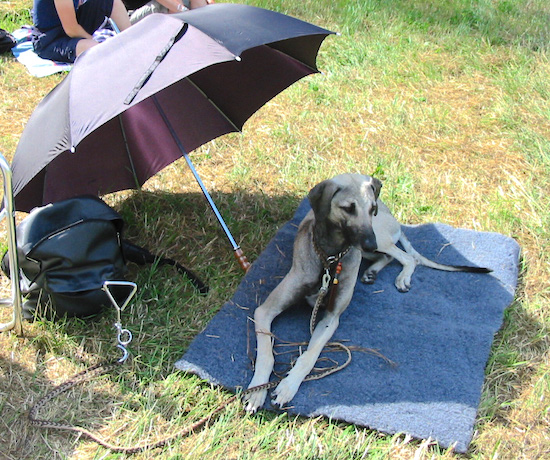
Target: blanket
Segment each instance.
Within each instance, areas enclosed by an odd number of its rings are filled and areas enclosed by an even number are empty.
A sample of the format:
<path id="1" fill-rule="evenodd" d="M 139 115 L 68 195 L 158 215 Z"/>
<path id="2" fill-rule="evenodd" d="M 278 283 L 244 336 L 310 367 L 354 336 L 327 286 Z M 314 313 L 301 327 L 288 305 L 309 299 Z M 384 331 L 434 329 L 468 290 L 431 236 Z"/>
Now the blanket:
<path id="1" fill-rule="evenodd" d="M 15 30 L 12 34 L 16 40 L 16 46 L 11 49 L 12 53 L 19 62 L 24 65 L 30 74 L 35 77 L 44 77 L 52 75 L 59 72 L 69 72 L 72 68 L 73 64 L 53 61 L 39 57 L 35 52 L 31 40 L 33 31 L 33 27 L 27 25 Z M 100 43 L 115 35 L 114 31 L 103 26 L 93 34 L 93 38 Z"/>
<path id="2" fill-rule="evenodd" d="M 333 339 L 357 348 L 348 367 L 323 379 L 303 383 L 288 409 L 288 413 L 311 417 L 323 416 L 392 434 L 405 433 L 420 439 L 433 439 L 445 448 L 452 446 L 456 452 L 466 452 L 471 441 L 484 378 L 484 370 L 489 356 L 494 335 L 502 324 L 503 312 L 513 300 L 518 276 L 519 246 L 513 239 L 500 234 L 459 229 L 438 223 L 415 226 L 403 226 L 404 232 L 418 251 L 435 261 L 447 264 L 484 266 L 494 270 L 489 274 L 445 272 L 417 266 L 409 293 L 399 293 L 393 283 L 402 266 L 395 261 L 379 273 L 377 281 L 372 286 L 357 282 L 352 301 L 343 315 Z M 253 374 L 250 356 L 255 354 L 255 339 L 250 320 L 256 307 L 261 304 L 290 268 L 292 257 L 292 245 L 298 224 L 308 211 L 310 205 L 304 200 L 292 220 L 282 227 L 251 267 L 233 296 L 194 340 L 176 366 L 232 391 L 246 388 Z M 303 303 L 285 312 L 274 321 L 273 332 L 280 341 L 296 342 L 309 340 L 310 307 Z M 276 358 L 282 367 L 291 358 L 281 351 Z M 376 350 L 387 359 L 373 353 L 362 352 L 360 348 Z M 343 361 L 344 357 L 330 356 L 331 360 Z M 264 409 L 274 410 L 267 400 Z"/>
<path id="3" fill-rule="evenodd" d="M 15 30 L 12 34 L 16 40 L 16 46 L 12 50 L 13 55 L 20 63 L 24 65 L 31 75 L 37 77 L 43 77 L 55 74 L 55 73 L 68 71 L 72 68 L 72 64 L 57 62 L 41 58 L 35 52 L 31 41 L 32 33 L 32 26 L 24 26 L 19 29 Z"/>

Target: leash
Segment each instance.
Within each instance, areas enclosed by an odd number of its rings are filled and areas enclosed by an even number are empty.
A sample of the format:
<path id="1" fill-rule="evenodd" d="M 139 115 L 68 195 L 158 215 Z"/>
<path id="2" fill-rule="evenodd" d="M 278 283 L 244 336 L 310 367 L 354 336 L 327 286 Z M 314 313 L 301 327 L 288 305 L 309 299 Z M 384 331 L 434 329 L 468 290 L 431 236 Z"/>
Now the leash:
<path id="1" fill-rule="evenodd" d="M 324 270 L 321 280 L 321 287 L 318 293 L 317 299 L 310 319 L 310 334 L 313 334 L 316 323 L 318 312 L 327 294 L 331 292 L 326 307 L 329 311 L 332 307 L 339 282 L 339 276 L 342 270 L 342 259 L 351 249 L 350 245 L 342 251 L 335 255 L 327 255 L 318 244 L 312 230 L 311 235 L 313 247 L 323 266 Z M 333 268 L 335 265 L 334 274 L 332 274 Z"/>
<path id="2" fill-rule="evenodd" d="M 76 432 L 86 436 L 98 444 L 114 452 L 131 454 L 165 446 L 176 438 L 186 436 L 204 425 L 227 406 L 244 395 L 258 391 L 271 389 L 277 386 L 280 380 L 270 382 L 250 388 L 238 393 L 219 405 L 212 412 L 174 434 L 157 441 L 139 446 L 119 446 L 113 444 L 83 427 L 38 418 L 38 412 L 56 397 L 79 384 L 117 368 L 127 360 L 129 354 L 126 348 L 132 339 L 131 331 L 122 328 L 121 321 L 121 313 L 135 293 L 137 286 L 133 283 L 123 283 L 133 285 L 133 290 L 121 308 L 117 303 L 109 289 L 109 284 L 120 284 L 116 282 L 105 282 L 104 289 L 117 311 L 117 321 L 114 326 L 117 330 L 117 346 L 124 354 L 119 360 L 99 363 L 75 375 L 64 383 L 54 388 L 32 406 L 28 414 L 28 419 L 31 426 Z M 341 260 L 352 247 L 348 247 L 347 249 L 335 256 L 320 257 L 324 268 L 321 287 L 312 314 L 310 322 L 310 333 L 313 333 L 318 312 L 326 296 L 330 292 L 327 308 L 331 307 L 335 297 L 335 292 L 338 286 L 338 278 L 342 269 Z M 344 369 L 352 360 L 351 350 L 340 342 L 330 342 L 325 345 L 339 348 L 346 353 L 347 357 L 343 364 L 328 368 L 316 374 L 310 374 L 303 381 L 317 380 Z M 314 247 L 318 254 L 324 254 L 313 238 Z M 335 264 L 334 275 L 330 273 Z"/>
<path id="3" fill-rule="evenodd" d="M 122 364 L 119 359 L 118 361 L 102 363 L 93 366 L 82 372 L 75 375 L 71 379 L 55 388 L 38 401 L 30 410 L 28 416 L 29 422 L 31 426 L 61 430 L 65 430 L 82 434 L 89 438 L 98 444 L 114 452 L 132 454 L 165 446 L 173 440 L 179 437 L 182 437 L 192 432 L 206 423 L 214 416 L 238 397 L 236 394 L 228 400 L 217 407 L 213 412 L 187 427 L 172 435 L 158 441 L 138 446 L 119 446 L 111 443 L 83 427 L 65 424 L 49 420 L 39 419 L 37 416 L 38 411 L 54 398 L 79 384 L 96 376 L 100 375 L 120 366 Z"/>
<path id="4" fill-rule="evenodd" d="M 226 401 L 222 403 L 209 414 L 174 434 L 154 442 L 132 447 L 115 445 L 100 437 L 84 427 L 68 425 L 50 420 L 46 420 L 37 418 L 38 411 L 54 398 L 79 384 L 96 376 L 100 375 L 120 366 L 122 361 L 116 361 L 97 364 L 77 374 L 63 384 L 56 387 L 37 402 L 29 411 L 28 419 L 31 426 L 76 432 L 86 436 L 98 444 L 114 452 L 132 454 L 165 446 L 175 439 L 186 436 L 204 425 L 227 406 L 246 394 L 275 387 L 280 382 L 274 381 L 248 389 L 234 395 Z M 347 366 L 351 360 L 351 352 L 347 348 L 348 356 L 346 363 L 338 368 L 332 368 L 319 374 L 306 377 L 304 381 L 320 379 Z"/>

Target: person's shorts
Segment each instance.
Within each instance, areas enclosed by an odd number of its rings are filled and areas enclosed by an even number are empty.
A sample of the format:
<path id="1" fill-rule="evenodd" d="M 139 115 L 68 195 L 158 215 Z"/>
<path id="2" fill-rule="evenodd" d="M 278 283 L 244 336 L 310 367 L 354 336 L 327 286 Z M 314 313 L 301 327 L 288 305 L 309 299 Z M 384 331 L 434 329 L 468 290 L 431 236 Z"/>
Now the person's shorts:
<path id="1" fill-rule="evenodd" d="M 133 11 L 130 16 L 130 21 L 132 25 L 149 15 L 157 13 L 162 14 L 168 14 L 170 9 L 160 4 L 157 0 L 152 0 L 147 3 L 141 7 Z"/>
<path id="2" fill-rule="evenodd" d="M 60 26 L 46 31 L 38 31 L 33 37 L 33 45 L 36 53 L 42 58 L 61 62 L 74 62 L 76 58 L 76 49 L 77 43 L 83 38 L 72 38 L 66 35 L 61 25 Z M 84 4 L 79 7 L 77 11 L 77 21 L 88 33 L 92 34 L 102 25 L 106 18 L 110 17 L 113 7 L 113 0 L 87 0 Z"/>

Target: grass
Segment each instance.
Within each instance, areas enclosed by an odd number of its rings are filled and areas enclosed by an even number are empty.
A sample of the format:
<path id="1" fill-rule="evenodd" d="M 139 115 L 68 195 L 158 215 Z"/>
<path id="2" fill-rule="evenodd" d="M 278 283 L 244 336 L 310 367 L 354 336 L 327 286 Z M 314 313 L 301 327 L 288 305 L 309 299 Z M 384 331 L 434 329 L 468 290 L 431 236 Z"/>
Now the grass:
<path id="1" fill-rule="evenodd" d="M 247 3 L 281 11 L 342 33 L 324 42 L 317 63 L 324 74 L 311 76 L 292 86 L 252 117 L 241 134 L 226 135 L 192 153 L 196 166 L 245 253 L 252 262 L 314 184 L 341 171 L 374 173 L 384 181 L 382 196 L 403 223 L 444 222 L 455 226 L 502 233 L 515 238 L 522 247 L 521 277 L 515 300 L 508 310 L 491 352 L 473 441 L 468 453 L 462 456 L 404 435 L 391 436 L 323 419 L 303 419 L 265 413 L 245 416 L 235 403 L 207 427 L 158 451 L 139 454 L 134 458 L 286 459 L 399 458 L 536 459 L 550 456 L 549 422 L 550 372 L 548 331 L 550 327 L 550 200 L 550 83 L 549 76 L 550 8 L 545 0 L 386 0 L 343 1 L 305 0 L 298 2 L 258 0 Z M 154 251 L 167 254 L 190 267 L 210 283 L 211 292 L 204 298 L 170 268 L 133 267 L 130 275 L 139 285 L 138 295 L 124 316 L 124 324 L 133 331 L 132 360 L 123 373 L 110 375 L 71 391 L 48 415 L 71 422 L 83 423 L 125 445 L 175 432 L 204 415 L 231 395 L 174 370 L 173 364 L 226 300 L 230 298 L 243 276 L 184 162 L 176 162 L 150 180 L 142 192 L 123 192 L 106 198 L 126 218 L 126 236 Z M 27 407 L 57 383 L 113 353 L 112 312 L 90 322 L 78 321 L 25 323 L 25 338 L 0 334 L 0 458 L 123 458 L 71 433 L 32 429 L 25 423 Z M 39 100 L 64 77 L 59 75 L 41 79 L 32 78 L 11 56 L 0 56 L 0 151 L 10 160 L 26 121 Z M 29 21 L 30 0 L 0 1 L 0 26 L 10 31 Z"/>

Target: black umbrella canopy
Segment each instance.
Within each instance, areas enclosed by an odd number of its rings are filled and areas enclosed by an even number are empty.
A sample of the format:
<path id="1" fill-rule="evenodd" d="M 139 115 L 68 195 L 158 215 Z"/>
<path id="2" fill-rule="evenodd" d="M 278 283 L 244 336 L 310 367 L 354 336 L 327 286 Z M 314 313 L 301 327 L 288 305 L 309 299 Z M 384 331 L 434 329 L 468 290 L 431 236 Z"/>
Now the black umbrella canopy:
<path id="1" fill-rule="evenodd" d="M 34 207 L 85 193 L 100 195 L 120 190 L 139 187 L 154 174 L 186 153 L 223 134 L 240 130 L 247 119 L 268 101 L 299 79 L 317 71 L 316 58 L 322 41 L 332 32 L 286 15 L 255 7 L 233 4 L 213 4 L 202 8 L 174 15 L 151 15 L 125 31 L 80 56 L 69 74 L 38 106 L 31 116 L 18 144 L 12 164 L 16 210 L 28 211 Z"/>
<path id="2" fill-rule="evenodd" d="M 268 44 L 274 49 L 276 49 L 316 70 L 316 57 L 321 44 L 325 37 L 332 32 L 318 27 L 314 25 L 276 12 L 244 5 L 228 4 L 216 4 L 203 8 L 196 9 L 177 14 L 181 19 L 197 28 L 220 43 L 235 55 L 240 56 L 245 50 L 258 46 Z M 247 30 L 243 31 L 241 27 L 244 20 L 247 24 Z"/>

